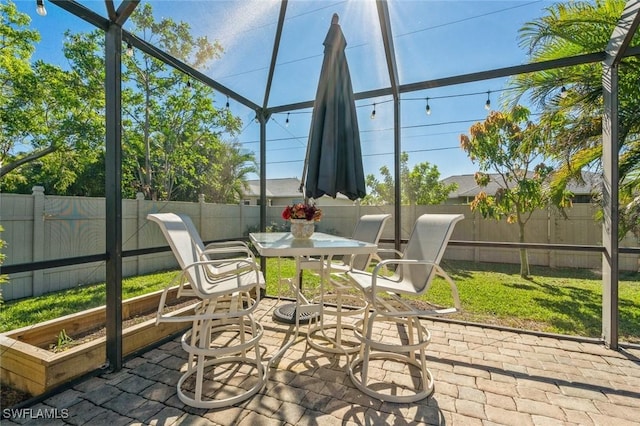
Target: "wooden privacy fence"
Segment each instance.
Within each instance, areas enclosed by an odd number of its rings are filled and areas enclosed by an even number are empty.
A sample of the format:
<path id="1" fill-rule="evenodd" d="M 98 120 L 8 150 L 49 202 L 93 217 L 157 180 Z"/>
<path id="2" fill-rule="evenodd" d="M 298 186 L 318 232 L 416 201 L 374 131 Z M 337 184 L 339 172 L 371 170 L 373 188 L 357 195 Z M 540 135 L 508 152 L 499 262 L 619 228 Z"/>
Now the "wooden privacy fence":
<path id="1" fill-rule="evenodd" d="M 5 265 L 11 265 L 105 253 L 105 200 L 101 198 L 70 197 L 45 195 L 41 187 L 34 187 L 33 195 L 0 194 L 0 222 L 5 229 L 0 237 L 7 242 Z M 238 238 L 259 229 L 259 206 L 213 204 L 204 202 L 162 202 L 145 200 L 140 196 L 135 200 L 123 200 L 123 251 L 162 246 L 166 246 L 166 242 L 158 228 L 146 220 L 147 213 L 156 212 L 173 212 L 187 214 L 193 219 L 204 241 Z M 592 205 L 575 205 L 568 213 L 568 220 L 553 209 L 536 212 L 527 227 L 527 242 L 536 243 L 591 245 L 601 245 L 601 226 L 594 220 L 595 210 Z M 87 284 L 105 281 L 105 265 L 103 261 L 13 274 L 9 276 L 9 282 L 2 286 L 3 298 L 9 300 L 34 296 Z M 518 240 L 517 226 L 482 218 L 465 205 L 441 205 L 437 206 L 407 206 L 402 208 L 401 238 L 407 239 L 416 217 L 425 213 L 462 213 L 466 218 L 456 226 L 452 240 L 514 242 Z M 316 230 L 350 236 L 358 217 L 364 214 L 393 213 L 393 206 L 322 206 L 323 218 Z M 545 250 L 528 250 L 531 265 L 601 269 L 601 253 L 594 253 Z M 518 250 L 509 249 L 449 246 L 445 259 L 503 263 L 519 263 Z M 178 267 L 170 251 L 139 256 L 128 257 L 123 260 L 123 276 L 133 276 Z M 640 258 L 637 254 L 625 254 L 620 256 L 620 269 L 625 270 L 638 270 Z M 280 216 L 282 206 L 267 207 L 267 224 L 285 225 Z M 382 239 L 393 239 L 394 226 L 393 219 L 387 223 Z M 630 235 L 621 242 L 621 247 L 639 246 L 637 238 Z"/>

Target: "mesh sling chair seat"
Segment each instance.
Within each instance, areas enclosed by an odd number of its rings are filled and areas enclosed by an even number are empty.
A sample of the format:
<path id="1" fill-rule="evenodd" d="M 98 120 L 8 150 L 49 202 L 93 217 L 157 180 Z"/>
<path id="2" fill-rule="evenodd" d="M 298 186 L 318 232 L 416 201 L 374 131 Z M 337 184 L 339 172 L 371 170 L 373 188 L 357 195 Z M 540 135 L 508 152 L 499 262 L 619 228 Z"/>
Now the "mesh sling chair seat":
<path id="1" fill-rule="evenodd" d="M 261 390 L 267 382 L 267 369 L 263 363 L 259 343 L 264 329 L 255 319 L 253 313 L 259 304 L 260 286 L 264 279 L 258 265 L 245 254 L 235 259 L 204 260 L 201 248 L 192 238 L 189 230 L 180 216 L 172 213 L 148 214 L 147 218 L 160 227 L 178 262 L 182 271 L 163 292 L 158 309 L 157 322 L 169 322 L 188 321 L 192 323 L 191 328 L 181 337 L 181 345 L 188 355 L 186 370 L 178 381 L 177 388 L 178 397 L 183 403 L 196 408 L 220 408 L 235 404 L 247 399 Z M 192 315 L 176 317 L 167 314 L 165 308 L 167 291 L 176 283 L 179 287 L 179 295 L 194 296 L 199 299 Z M 221 264 L 226 268 L 224 273 L 216 273 Z M 236 272 L 232 272 L 232 263 Z"/>
<path id="2" fill-rule="evenodd" d="M 184 223 L 194 243 L 196 244 L 200 260 L 213 260 L 217 259 L 222 260 L 214 265 L 207 265 L 207 271 L 212 278 L 221 277 L 230 273 L 233 274 L 238 273 L 237 264 L 238 257 L 244 259 L 248 262 L 248 267 L 256 263 L 254 254 L 246 242 L 240 240 L 236 240 L 213 242 L 205 245 L 192 220 L 187 214 L 178 214 Z M 262 275 L 259 275 L 261 289 L 266 289 L 266 284 Z"/>
<path id="3" fill-rule="evenodd" d="M 365 270 L 373 259 L 380 261 L 379 256 L 375 253 L 370 254 L 346 255 L 337 262 L 323 263 L 319 269 L 327 288 L 319 297 L 319 303 L 323 304 L 322 316 L 321 321 L 312 326 L 308 333 L 310 345 L 316 349 L 333 353 L 353 353 L 359 349 L 359 343 L 352 338 L 350 342 L 343 333 L 344 329 L 354 331 L 354 324 L 344 322 L 342 318 L 359 316 L 363 314 L 366 305 L 361 294 L 348 279 L 344 278 L 344 273 L 352 269 Z M 357 240 L 377 244 L 381 236 L 386 222 L 391 218 L 391 214 L 370 214 L 361 216 L 358 220 L 351 238 Z M 333 336 L 328 334 L 329 330 L 334 330 Z M 329 321 L 327 317 L 335 318 Z"/>
<path id="4" fill-rule="evenodd" d="M 406 247 L 401 258 L 383 260 L 370 272 L 353 270 L 346 274 L 363 293 L 367 301 L 368 309 L 355 334 L 361 342 L 360 350 L 349 364 L 349 374 L 354 385 L 363 392 L 382 401 L 405 403 L 417 401 L 430 395 L 434 388 L 433 376 L 426 366 L 426 348 L 430 340 L 430 333 L 420 321 L 421 316 L 449 314 L 460 310 L 460 302 L 457 288 L 454 282 L 439 265 L 456 223 L 465 217 L 460 214 L 424 214 L 417 219 Z M 442 276 L 450 286 L 453 302 L 453 307 L 425 306 L 408 301 L 404 296 L 421 296 L 427 292 L 435 276 Z M 377 364 L 373 361 L 384 362 L 386 368 L 393 368 L 396 373 L 385 380 L 370 372 Z M 395 265 L 396 269 L 393 275 L 380 275 L 382 267 Z M 390 367 L 389 363 L 396 363 L 396 367 Z"/>

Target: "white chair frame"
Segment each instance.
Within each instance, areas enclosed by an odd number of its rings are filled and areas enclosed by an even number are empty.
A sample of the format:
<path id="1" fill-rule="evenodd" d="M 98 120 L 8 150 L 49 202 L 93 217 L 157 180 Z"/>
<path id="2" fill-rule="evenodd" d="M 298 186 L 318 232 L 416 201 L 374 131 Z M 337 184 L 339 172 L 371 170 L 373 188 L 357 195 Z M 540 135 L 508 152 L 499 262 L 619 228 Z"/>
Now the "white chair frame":
<path id="1" fill-rule="evenodd" d="M 253 313 L 258 306 L 260 294 L 259 288 L 264 279 L 259 267 L 245 251 L 241 256 L 249 256 L 233 259 L 207 260 L 200 243 L 192 238 L 192 232 L 180 216 L 172 213 L 148 214 L 148 219 L 158 224 L 169 244 L 182 270 L 163 292 L 158 308 L 157 322 L 192 322 L 192 327 L 181 338 L 182 347 L 188 354 L 187 368 L 177 383 L 178 398 L 185 404 L 199 408 L 221 408 L 246 400 L 261 390 L 267 382 L 267 370 L 263 362 L 259 342 L 263 334 L 263 328 L 255 319 Z M 165 313 L 166 295 L 176 283 L 179 287 L 179 296 L 195 296 L 200 299 L 191 315 L 175 317 Z M 228 363 L 236 369 L 244 368 L 256 373 L 252 384 L 246 388 L 236 387 L 230 391 L 219 384 L 233 376 L 232 368 L 217 368 Z M 234 245 L 229 252 L 236 253 L 239 247 Z M 216 253 L 223 253 L 221 247 L 214 249 Z M 211 385 L 220 387 L 212 391 Z M 195 385 L 191 385 L 192 377 Z"/>
<path id="2" fill-rule="evenodd" d="M 439 265 L 456 223 L 465 217 L 460 214 L 424 214 L 417 219 L 401 259 L 386 259 L 379 263 L 371 273 L 354 270 L 346 274 L 363 293 L 367 300 L 368 310 L 355 333 L 361 344 L 360 350 L 349 364 L 349 374 L 354 385 L 363 392 L 382 401 L 402 403 L 415 402 L 431 395 L 434 389 L 433 377 L 426 364 L 426 348 L 431 338 L 429 331 L 419 319 L 424 316 L 457 313 L 461 308 L 458 290 L 454 282 Z M 370 363 L 373 359 L 403 363 L 409 370 L 416 369 L 419 374 L 419 381 L 411 386 L 372 378 L 369 373 Z M 402 296 L 420 296 L 428 291 L 435 276 L 443 276 L 448 283 L 452 293 L 453 307 L 418 308 Z M 374 328 L 385 324 L 395 326 L 406 333 L 406 341 L 400 336 L 393 338 Z M 392 277 L 381 273 L 387 266 L 395 266 L 396 270 Z M 407 382 L 414 382 L 409 372 Z"/>
<path id="3" fill-rule="evenodd" d="M 343 331 L 355 332 L 355 325 L 343 322 L 343 318 L 361 316 L 365 311 L 366 306 L 365 301 L 360 295 L 349 279 L 343 274 L 353 268 L 366 269 L 373 260 L 382 261 L 377 253 L 363 255 L 346 255 L 342 257 L 341 262 L 324 263 L 316 266 L 323 279 L 323 286 L 328 285 L 333 289 L 335 296 L 335 303 L 327 304 L 324 300 L 324 291 L 320 294 L 319 303 L 323 304 L 322 317 L 308 330 L 309 344 L 316 349 L 327 352 L 341 354 L 349 354 L 359 351 L 359 345 L 353 338 L 351 343 L 343 338 Z M 383 232 L 386 222 L 391 218 L 391 214 L 368 214 L 359 218 L 352 235 L 353 239 L 377 244 Z M 332 337 L 327 334 L 329 330 L 335 330 Z M 333 317 L 332 321 L 326 317 Z"/>

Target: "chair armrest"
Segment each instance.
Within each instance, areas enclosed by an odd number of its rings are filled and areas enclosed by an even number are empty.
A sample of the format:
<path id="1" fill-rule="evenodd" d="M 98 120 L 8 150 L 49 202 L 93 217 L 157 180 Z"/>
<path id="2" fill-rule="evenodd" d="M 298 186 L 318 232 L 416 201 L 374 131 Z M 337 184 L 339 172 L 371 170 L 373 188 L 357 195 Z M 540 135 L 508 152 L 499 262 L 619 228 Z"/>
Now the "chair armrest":
<path id="1" fill-rule="evenodd" d="M 211 245 L 207 245 L 202 253 L 203 260 L 214 260 L 209 256 L 215 254 L 219 255 L 244 254 L 246 258 L 254 258 L 253 252 L 246 246 L 212 247 Z M 228 260 L 240 257 L 236 256 L 230 256 L 223 260 Z"/>
<path id="2" fill-rule="evenodd" d="M 236 267 L 232 269 L 226 269 L 223 273 L 217 274 L 210 270 L 207 270 L 207 277 L 213 280 L 223 279 L 227 277 L 244 273 L 251 270 L 261 273 L 260 265 L 256 263 L 253 259 L 243 258 L 236 258 L 234 259 L 215 259 L 203 260 L 187 265 L 183 268 L 183 272 L 191 268 L 194 268 L 198 266 L 206 267 L 207 266 L 223 266 L 235 263 Z"/>
<path id="3" fill-rule="evenodd" d="M 229 248 L 242 247 L 248 248 L 248 246 L 246 242 L 239 240 L 231 240 L 229 241 L 224 241 L 214 242 L 210 243 L 205 246 L 205 249 L 229 247 Z"/>
<path id="4" fill-rule="evenodd" d="M 244 264 L 243 268 L 248 267 L 255 270 L 260 271 L 260 266 L 252 259 L 242 258 L 237 259 L 214 259 L 197 261 L 185 266 L 183 269 L 191 268 L 197 266 L 203 266 L 210 265 L 214 266 L 222 264 L 227 264 L 230 262 L 240 264 Z M 241 268 L 237 268 L 238 270 Z"/>
<path id="5" fill-rule="evenodd" d="M 376 265 L 371 273 L 372 277 L 372 293 L 375 294 L 376 290 L 376 282 L 380 269 L 385 268 L 390 264 L 395 265 L 409 264 L 412 265 L 431 265 L 437 268 L 439 268 L 437 264 L 431 261 L 424 260 L 408 259 L 386 259 Z M 404 279 L 402 275 L 400 275 L 400 279 Z"/>
<path id="6" fill-rule="evenodd" d="M 205 280 L 208 284 L 214 284 L 218 281 L 229 279 L 247 273 L 255 273 L 256 275 L 255 285 L 260 286 L 262 273 L 259 265 L 252 260 L 248 259 L 241 259 L 233 260 L 233 262 L 236 266 L 235 268 L 226 270 L 223 274 L 213 274 L 210 270 L 206 270 L 206 266 L 213 266 L 223 264 L 229 264 L 229 259 L 221 259 L 219 260 L 208 260 L 198 261 L 185 266 L 182 270 L 180 275 L 186 280 L 189 281 L 190 286 L 195 292 L 200 292 L 188 278 L 189 270 L 199 267 L 205 268 L 205 273 L 203 276 Z M 197 296 L 203 297 L 202 293 Z"/>
<path id="7" fill-rule="evenodd" d="M 403 264 L 416 265 L 429 265 L 433 266 L 435 274 L 445 279 L 450 287 L 454 304 L 454 311 L 441 313 L 453 313 L 461 310 L 461 303 L 458 290 L 456 285 L 452 278 L 444 271 L 440 265 L 432 261 L 408 259 L 389 259 L 381 262 L 375 267 L 372 273 L 372 281 L 371 289 L 372 295 L 375 300 L 376 288 L 376 281 L 379 274 L 379 270 L 389 264 L 394 264 L 399 265 Z M 424 290 L 424 295 L 429 289 L 429 285 Z M 402 279 L 402 274 L 399 278 Z"/>

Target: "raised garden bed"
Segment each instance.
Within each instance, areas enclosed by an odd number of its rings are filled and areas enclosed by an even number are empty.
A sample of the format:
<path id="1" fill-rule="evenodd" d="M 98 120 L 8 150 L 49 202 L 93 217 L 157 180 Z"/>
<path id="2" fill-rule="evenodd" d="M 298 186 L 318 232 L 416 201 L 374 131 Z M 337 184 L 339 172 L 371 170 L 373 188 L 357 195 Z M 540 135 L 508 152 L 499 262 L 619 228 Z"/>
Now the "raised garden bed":
<path id="1" fill-rule="evenodd" d="M 106 319 L 106 308 L 103 306 L 0 334 L 0 379 L 2 383 L 35 396 L 39 395 L 103 366 L 106 359 L 106 338 L 103 331 Z M 132 326 L 123 325 L 122 336 L 122 350 L 124 356 L 154 344 L 169 336 L 190 328 L 190 322 L 166 322 L 156 325 L 155 317 L 138 322 L 131 319 L 143 317 L 156 311 L 162 290 L 123 301 L 122 316 Z M 85 340 L 89 334 L 97 337 L 55 352 L 49 349 L 57 344 L 61 332 L 74 339 Z M 173 311 L 171 315 L 182 316 L 193 312 L 193 303 Z M 170 290 L 166 304 L 175 303 L 177 288 Z"/>

